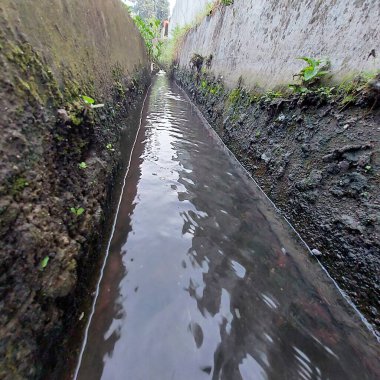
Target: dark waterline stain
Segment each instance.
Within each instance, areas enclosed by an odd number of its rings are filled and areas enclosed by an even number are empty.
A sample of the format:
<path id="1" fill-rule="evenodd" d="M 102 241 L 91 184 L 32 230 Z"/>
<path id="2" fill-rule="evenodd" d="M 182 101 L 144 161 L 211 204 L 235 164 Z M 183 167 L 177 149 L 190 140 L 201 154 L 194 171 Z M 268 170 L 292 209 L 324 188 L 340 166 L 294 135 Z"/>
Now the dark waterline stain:
<path id="1" fill-rule="evenodd" d="M 378 357 L 380 347 L 317 264 L 309 258 L 306 250 L 248 177 L 219 145 L 211 131 L 205 127 L 193 108 L 177 87 L 171 84 L 164 74 L 160 74 L 152 87 L 141 130 L 134 150 L 96 306 L 79 370 L 78 379 L 186 380 L 209 379 L 378 379 L 380 375 Z"/>

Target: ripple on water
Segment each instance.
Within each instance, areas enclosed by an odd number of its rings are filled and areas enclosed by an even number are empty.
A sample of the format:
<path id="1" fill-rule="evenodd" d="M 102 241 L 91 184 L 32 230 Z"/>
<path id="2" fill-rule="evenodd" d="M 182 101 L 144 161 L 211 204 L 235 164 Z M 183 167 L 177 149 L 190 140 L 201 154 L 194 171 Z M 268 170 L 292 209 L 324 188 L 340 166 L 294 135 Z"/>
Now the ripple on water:
<path id="1" fill-rule="evenodd" d="M 127 180 L 106 265 L 83 353 L 78 379 L 186 380 L 209 379 L 247 380 L 266 379 L 338 379 L 379 379 L 379 345 L 363 327 L 318 266 L 308 258 L 308 254 L 273 208 L 262 196 L 260 192 L 202 122 L 183 94 L 161 72 L 154 82 Z"/>

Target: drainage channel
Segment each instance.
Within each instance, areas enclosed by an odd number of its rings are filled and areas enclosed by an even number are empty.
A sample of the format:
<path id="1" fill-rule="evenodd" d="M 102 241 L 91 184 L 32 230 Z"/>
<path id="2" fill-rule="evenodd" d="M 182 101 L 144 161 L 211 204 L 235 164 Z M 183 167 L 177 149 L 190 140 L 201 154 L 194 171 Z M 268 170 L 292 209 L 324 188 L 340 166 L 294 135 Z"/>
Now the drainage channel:
<path id="1" fill-rule="evenodd" d="M 356 312 L 349 306 L 331 280 L 309 253 L 296 234 L 282 218 L 243 169 L 220 144 L 178 87 L 170 82 L 164 73 L 160 71 L 151 88 L 132 156 L 111 241 L 75 377 L 79 379 L 187 380 L 214 379 L 380 379 L 379 346 L 375 338 L 365 327 Z"/>

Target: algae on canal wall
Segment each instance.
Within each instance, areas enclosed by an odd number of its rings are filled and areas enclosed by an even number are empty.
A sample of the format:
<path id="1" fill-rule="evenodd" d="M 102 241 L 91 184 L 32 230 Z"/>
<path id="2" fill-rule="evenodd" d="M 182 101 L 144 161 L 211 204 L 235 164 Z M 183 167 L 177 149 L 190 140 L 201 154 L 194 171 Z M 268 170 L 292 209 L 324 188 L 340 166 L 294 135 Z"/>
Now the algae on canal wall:
<path id="1" fill-rule="evenodd" d="M 82 297 L 86 298 L 88 275 L 97 265 L 105 217 L 110 215 L 109 205 L 114 179 L 120 165 L 119 141 L 122 133 L 134 133 L 136 125 L 125 124 L 128 117 L 140 106 L 150 76 L 148 59 L 144 43 L 128 13 L 118 0 L 92 0 L 70 1 L 63 0 L 17 1 L 3 0 L 0 6 L 0 123 L 1 127 L 0 196 L 0 310 L 0 379 L 36 379 L 53 370 L 58 358 L 64 359 L 62 352 L 69 331 L 83 316 L 81 307 Z M 84 101 L 82 95 L 105 105 L 96 109 Z"/>

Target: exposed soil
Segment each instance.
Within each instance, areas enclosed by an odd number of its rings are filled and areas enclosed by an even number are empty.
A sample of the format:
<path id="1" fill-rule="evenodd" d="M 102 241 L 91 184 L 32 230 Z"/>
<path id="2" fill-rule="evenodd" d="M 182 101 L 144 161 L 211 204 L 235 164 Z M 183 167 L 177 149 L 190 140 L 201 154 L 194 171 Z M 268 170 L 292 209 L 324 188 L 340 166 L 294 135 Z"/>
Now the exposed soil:
<path id="1" fill-rule="evenodd" d="M 259 99 L 253 99 L 248 92 L 241 89 L 226 91 L 221 80 L 196 70 L 192 71 L 176 68 L 174 72 L 175 79 L 188 93 L 200 108 L 204 115 L 226 144 L 295 227 L 332 276 L 347 293 L 378 331 L 380 327 L 380 239 L 380 154 L 379 150 L 380 132 L 380 112 L 375 93 L 367 93 L 357 98 L 355 103 L 342 106 L 340 100 L 325 94 L 294 95 L 283 98 L 264 96 Z"/>
<path id="2" fill-rule="evenodd" d="M 0 379 L 39 378 L 50 372 L 61 356 L 71 329 L 79 327 L 84 300 L 90 297 L 90 276 L 98 264 L 99 253 L 105 230 L 105 220 L 113 213 L 109 207 L 114 181 L 122 160 L 119 148 L 120 137 L 125 128 L 134 134 L 138 124 L 126 125 L 126 120 L 141 103 L 150 75 L 143 70 L 133 78 L 126 78 L 114 68 L 115 84 L 104 107 L 92 109 L 81 100 L 80 94 L 92 94 L 91 87 L 71 81 L 69 71 L 66 82 L 60 86 L 38 53 L 27 43 L 14 44 L 3 38 L 1 44 L 2 49 L 1 64 L 7 75 L 0 76 L 0 120 L 2 135 L 0 146 L 0 217 L 0 337 Z M 12 76 L 17 65 L 26 65 L 25 74 Z M 73 209 L 84 209 L 75 213 Z"/>
<path id="3" fill-rule="evenodd" d="M 0 379 L 22 379 L 57 378 L 54 371 L 77 347 L 67 348 L 74 331 L 80 332 L 87 316 L 85 305 L 90 302 L 92 280 L 99 266 L 102 241 L 106 240 L 107 226 L 112 218 L 112 197 L 129 150 L 128 140 L 133 139 L 138 125 L 133 116 L 137 113 L 150 76 L 148 70 L 150 65 L 144 42 L 133 21 L 119 0 L 84 0 L 77 2 L 54 0 L 42 0 L 38 2 L 3 0 L 0 8 L 0 174 Z M 96 103 L 104 103 L 104 107 L 94 108 L 84 102 L 81 95 L 92 97 Z"/>

